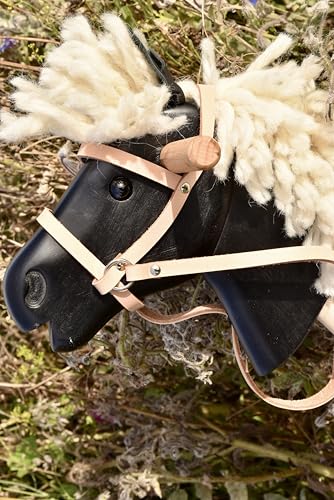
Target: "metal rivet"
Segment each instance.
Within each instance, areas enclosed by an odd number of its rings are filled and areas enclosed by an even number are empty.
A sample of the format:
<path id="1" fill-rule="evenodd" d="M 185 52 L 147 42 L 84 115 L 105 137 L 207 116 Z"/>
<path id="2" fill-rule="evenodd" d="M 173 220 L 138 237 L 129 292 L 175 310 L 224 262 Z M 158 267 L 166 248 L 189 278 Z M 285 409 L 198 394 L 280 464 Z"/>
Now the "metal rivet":
<path id="1" fill-rule="evenodd" d="M 158 276 L 161 272 L 161 268 L 157 264 L 153 264 L 150 269 L 151 274 L 154 276 Z"/>
<path id="2" fill-rule="evenodd" d="M 124 271 L 125 267 L 125 264 L 122 262 L 120 262 L 116 264 L 117 270 L 122 271 Z"/>
<path id="3" fill-rule="evenodd" d="M 181 189 L 180 187 L 182 193 L 186 194 L 190 192 L 190 185 L 187 183 L 185 183 L 181 185 Z"/>

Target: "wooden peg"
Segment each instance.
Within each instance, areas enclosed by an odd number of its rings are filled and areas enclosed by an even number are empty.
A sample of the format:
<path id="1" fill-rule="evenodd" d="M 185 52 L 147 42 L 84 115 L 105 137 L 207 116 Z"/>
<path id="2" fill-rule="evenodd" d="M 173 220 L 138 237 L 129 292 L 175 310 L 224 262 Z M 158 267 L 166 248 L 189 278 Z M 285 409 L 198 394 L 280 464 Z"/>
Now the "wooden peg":
<path id="1" fill-rule="evenodd" d="M 160 160 L 162 165 L 169 170 L 175 173 L 184 173 L 199 170 L 210 170 L 218 163 L 221 153 L 220 145 L 216 140 L 208 136 L 197 136 L 172 142 L 163 147 L 160 156 Z"/>

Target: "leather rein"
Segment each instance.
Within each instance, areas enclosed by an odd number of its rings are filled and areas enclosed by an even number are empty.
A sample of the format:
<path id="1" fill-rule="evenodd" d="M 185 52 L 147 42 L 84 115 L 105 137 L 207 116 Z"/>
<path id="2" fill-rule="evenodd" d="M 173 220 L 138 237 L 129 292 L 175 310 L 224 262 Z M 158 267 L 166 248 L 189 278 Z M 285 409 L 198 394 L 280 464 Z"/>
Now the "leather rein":
<path id="1" fill-rule="evenodd" d="M 334 251 L 321 246 L 277 248 L 273 249 L 211 256 L 149 262 L 151 263 L 137 264 L 155 245 L 164 235 L 172 225 L 181 211 L 196 183 L 202 175 L 202 170 L 192 171 L 182 175 L 170 171 L 156 164 L 113 147 L 101 144 L 85 144 L 80 148 L 78 156 L 108 162 L 147 178 L 172 190 L 172 194 L 165 207 L 152 225 L 124 252 L 117 255 L 107 266 L 103 263 L 67 229 L 57 219 L 46 207 L 37 219 L 38 223 L 75 259 L 94 277 L 92 284 L 102 296 L 109 293 L 127 310 L 135 312 L 144 319 L 159 325 L 173 324 L 189 319 L 209 314 L 228 315 L 221 305 L 212 304 L 199 306 L 188 311 L 170 315 L 164 315 L 149 308 L 129 290 L 132 283 L 141 280 L 235 269 L 243 269 L 284 263 L 318 261 L 334 263 Z M 296 400 L 286 400 L 266 395 L 255 382 L 250 374 L 247 360 L 242 353 L 236 332 L 232 324 L 232 340 L 237 363 L 248 386 L 262 399 L 268 403 L 279 408 L 302 411 L 312 409 L 327 403 L 334 398 L 334 366 L 329 382 L 322 390 L 308 398 Z M 214 111 L 215 99 L 213 86 L 199 84 L 200 102 L 200 136 L 213 138 L 215 125 Z M 334 303 L 328 300 L 317 318 L 334 334 Z M 126 278 L 126 285 L 121 281 Z"/>

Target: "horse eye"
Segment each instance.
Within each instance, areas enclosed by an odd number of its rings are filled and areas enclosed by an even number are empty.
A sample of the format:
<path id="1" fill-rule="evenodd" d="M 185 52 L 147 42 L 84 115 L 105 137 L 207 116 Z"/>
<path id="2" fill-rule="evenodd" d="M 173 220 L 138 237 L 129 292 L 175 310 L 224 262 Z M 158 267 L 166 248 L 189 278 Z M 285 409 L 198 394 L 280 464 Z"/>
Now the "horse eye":
<path id="1" fill-rule="evenodd" d="M 115 199 L 119 201 L 123 201 L 127 199 L 131 196 L 132 192 L 132 186 L 131 182 L 125 177 L 119 176 L 114 178 L 111 182 L 109 189 L 111 196 Z"/>

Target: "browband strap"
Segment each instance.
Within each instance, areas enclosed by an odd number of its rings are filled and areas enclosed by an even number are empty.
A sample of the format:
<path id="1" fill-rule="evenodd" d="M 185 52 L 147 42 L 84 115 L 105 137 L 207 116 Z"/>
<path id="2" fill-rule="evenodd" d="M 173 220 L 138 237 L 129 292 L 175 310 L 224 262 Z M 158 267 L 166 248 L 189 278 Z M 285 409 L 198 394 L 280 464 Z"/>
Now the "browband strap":
<path id="1" fill-rule="evenodd" d="M 142 158 L 108 145 L 100 144 L 85 144 L 80 147 L 78 154 L 79 158 L 88 158 L 107 162 L 147 178 L 168 188 L 174 191 L 180 182 L 182 176 L 166 169 L 154 163 Z"/>

